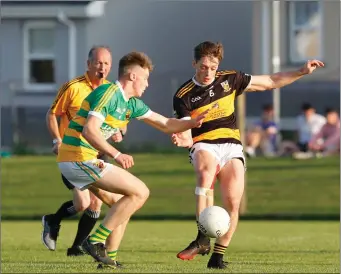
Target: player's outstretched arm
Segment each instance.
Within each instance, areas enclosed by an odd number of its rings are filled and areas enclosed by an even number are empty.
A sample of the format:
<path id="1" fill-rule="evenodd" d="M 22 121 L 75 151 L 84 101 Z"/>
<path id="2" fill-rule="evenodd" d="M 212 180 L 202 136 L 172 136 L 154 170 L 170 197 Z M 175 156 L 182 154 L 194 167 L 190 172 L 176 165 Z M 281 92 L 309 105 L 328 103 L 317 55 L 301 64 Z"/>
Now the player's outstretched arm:
<path id="1" fill-rule="evenodd" d="M 167 118 L 157 113 L 153 112 L 152 113 L 152 114 L 147 117 L 143 119 L 144 122 L 152 126 L 157 129 L 166 133 L 174 133 L 183 132 L 196 127 L 200 127 L 207 114 L 209 110 L 207 110 L 202 113 L 196 117 L 188 120 L 184 120 L 172 118 Z"/>
<path id="2" fill-rule="evenodd" d="M 296 71 L 280 72 L 270 75 L 258 75 L 252 76 L 251 81 L 249 85 L 244 91 L 262 91 L 274 89 L 283 87 L 292 83 L 296 81 L 305 75 L 310 74 L 317 68 L 324 67 L 324 63 L 318 60 L 308 60 L 305 65 Z"/>
<path id="3" fill-rule="evenodd" d="M 119 151 L 109 144 L 102 135 L 100 131 L 100 128 L 103 122 L 103 120 L 102 120 L 96 116 L 92 115 L 89 115 L 85 124 L 83 128 L 82 134 L 83 136 L 89 143 L 91 145 L 96 149 L 108 155 L 113 158 L 119 153 Z"/>

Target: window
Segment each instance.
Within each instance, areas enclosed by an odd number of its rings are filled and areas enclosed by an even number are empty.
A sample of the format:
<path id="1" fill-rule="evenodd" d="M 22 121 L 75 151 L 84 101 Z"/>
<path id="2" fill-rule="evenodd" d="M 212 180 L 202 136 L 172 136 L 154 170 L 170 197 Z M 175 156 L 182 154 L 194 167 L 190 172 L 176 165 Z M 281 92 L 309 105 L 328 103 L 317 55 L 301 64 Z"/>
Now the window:
<path id="1" fill-rule="evenodd" d="M 41 90 L 53 89 L 55 82 L 55 27 L 53 22 L 38 21 L 36 22 L 29 22 L 24 25 L 24 57 L 25 61 L 24 68 L 24 77 L 25 79 L 24 84 L 27 89 Z"/>
<path id="2" fill-rule="evenodd" d="M 321 1 L 298 1 L 296 2 L 289 2 L 289 54 L 291 63 L 303 62 L 311 59 L 318 58 L 323 59 L 322 40 L 322 8 Z"/>

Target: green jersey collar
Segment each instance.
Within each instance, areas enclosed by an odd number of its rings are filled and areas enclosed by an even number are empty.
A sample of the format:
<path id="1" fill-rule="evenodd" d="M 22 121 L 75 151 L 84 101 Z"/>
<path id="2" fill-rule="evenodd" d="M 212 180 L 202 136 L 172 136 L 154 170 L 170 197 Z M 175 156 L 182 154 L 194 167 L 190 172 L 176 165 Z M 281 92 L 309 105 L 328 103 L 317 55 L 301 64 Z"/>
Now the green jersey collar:
<path id="1" fill-rule="evenodd" d="M 126 98 L 124 89 L 123 88 L 120 82 L 118 80 L 116 81 L 115 82 L 115 83 L 119 88 L 125 101 L 127 102 L 130 101 Z"/>

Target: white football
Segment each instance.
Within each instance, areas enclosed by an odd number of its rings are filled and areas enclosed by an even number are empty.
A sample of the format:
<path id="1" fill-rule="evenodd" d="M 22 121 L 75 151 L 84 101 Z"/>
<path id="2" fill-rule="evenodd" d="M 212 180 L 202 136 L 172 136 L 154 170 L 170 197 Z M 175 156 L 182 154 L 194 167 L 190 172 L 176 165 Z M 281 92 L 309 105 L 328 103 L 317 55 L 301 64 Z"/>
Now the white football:
<path id="1" fill-rule="evenodd" d="M 199 216 L 199 228 L 203 234 L 204 233 L 207 236 L 211 238 L 218 238 L 226 234 L 230 226 L 230 217 L 228 213 L 224 208 L 217 206 L 211 206 L 203 210 Z"/>

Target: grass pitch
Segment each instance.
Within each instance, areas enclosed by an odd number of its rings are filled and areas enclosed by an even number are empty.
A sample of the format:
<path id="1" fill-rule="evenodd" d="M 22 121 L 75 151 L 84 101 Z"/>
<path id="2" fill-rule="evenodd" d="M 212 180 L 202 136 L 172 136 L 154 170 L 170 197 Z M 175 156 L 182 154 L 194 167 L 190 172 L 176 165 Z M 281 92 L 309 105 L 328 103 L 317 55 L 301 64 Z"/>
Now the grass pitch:
<path id="1" fill-rule="evenodd" d="M 277 215 L 316 215 L 320 216 L 331 215 L 338 216 L 340 212 L 340 158 L 328 158 L 297 161 L 290 159 L 273 159 L 255 158 L 247 161 L 247 188 L 248 206 L 247 215 L 251 216 L 268 214 Z M 72 195 L 61 182 L 60 174 L 54 156 L 36 156 L 34 157 L 15 157 L 2 160 L 1 214 L 3 219 L 21 219 L 40 218 L 45 214 L 55 212 L 62 203 L 71 199 Z M 195 186 L 195 179 L 192 166 L 188 162 L 188 156 L 184 154 L 133 154 L 135 165 L 130 171 L 144 181 L 151 191 L 150 197 L 145 205 L 134 217 L 151 218 L 158 216 L 163 219 L 190 217 L 194 218 L 195 206 L 194 190 Z M 216 192 L 216 204 L 220 205 L 219 191 Z M 220 184 L 216 184 L 217 191 Z"/>
<path id="2" fill-rule="evenodd" d="M 340 273 L 339 260 L 339 222 L 269 221 L 241 221 L 231 245 L 228 249 L 225 258 L 231 263 L 226 271 L 209 271 L 206 267 L 209 256 L 198 256 L 192 261 L 182 261 L 176 258 L 176 253 L 186 246 L 196 233 L 195 222 L 185 221 L 133 221 L 129 224 L 117 257 L 125 266 L 125 270 L 96 270 L 97 265 L 90 256 L 71 258 L 66 257 L 66 250 L 72 242 L 75 234 L 77 222 L 73 221 L 63 222 L 57 245 L 57 250 L 53 252 L 46 249 L 40 241 L 41 223 L 37 221 L 21 222 L 6 221 L 2 223 L 1 236 L 1 249 L 2 273 L 96 273 L 100 272 L 145 273 L 203 273 L 207 272 L 246 273 Z"/>
<path id="3" fill-rule="evenodd" d="M 182 261 L 176 258 L 177 252 L 184 248 L 196 235 L 195 221 L 134 221 L 130 223 L 119 251 L 119 260 L 127 267 L 123 270 L 96 270 L 97 266 L 89 256 L 78 258 L 66 258 L 66 251 L 75 236 L 77 221 L 63 221 L 56 252 L 48 251 L 40 240 L 42 226 L 40 221 L 8 221 L 8 219 L 21 219 L 40 218 L 44 214 L 55 212 L 61 203 L 71 198 L 71 194 L 62 184 L 54 157 L 43 157 L 15 157 L 2 160 L 1 167 L 2 176 L 1 197 L 1 263 L 1 273 L 93 273 L 104 272 L 147 273 L 199 273 L 224 272 L 207 270 L 206 266 L 209 256 L 199 257 L 192 261 Z M 226 259 L 231 263 L 225 273 L 340 273 L 339 260 L 339 221 L 241 221 L 231 245 L 227 250 Z M 248 161 L 247 179 L 248 207 L 248 216 L 265 214 L 314 215 L 325 216 L 339 216 L 340 186 L 340 163 L 338 158 L 298 161 L 287 159 L 268 159 L 256 158 Z M 151 190 L 151 195 L 145 206 L 134 216 L 142 218 L 159 216 L 164 219 L 177 218 L 187 216 L 194 217 L 194 174 L 185 154 L 138 154 L 134 155 L 135 167 L 130 171 L 143 180 Z M 216 204 L 220 204 L 218 194 Z"/>

